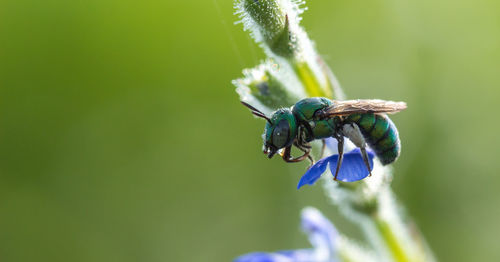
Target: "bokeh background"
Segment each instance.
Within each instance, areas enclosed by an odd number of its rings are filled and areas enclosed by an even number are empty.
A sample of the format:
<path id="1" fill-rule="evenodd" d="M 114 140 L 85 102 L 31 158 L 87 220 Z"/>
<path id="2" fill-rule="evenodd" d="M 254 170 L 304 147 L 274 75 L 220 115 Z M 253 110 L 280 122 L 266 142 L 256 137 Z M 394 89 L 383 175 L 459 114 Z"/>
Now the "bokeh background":
<path id="1" fill-rule="evenodd" d="M 164 0 L 125 1 L 107 0 L 67 1 L 0 0 L 0 261 L 228 261 L 240 254 L 252 251 L 308 247 L 308 242 L 299 229 L 300 208 L 309 205 L 317 207 L 330 217 L 342 232 L 355 238 L 361 233 L 327 203 L 320 186 L 294 189 L 307 164 L 287 165 L 279 159 L 267 160 L 260 151 L 263 121 L 253 118 L 239 103 L 230 80 L 241 76 L 241 69 L 255 66 L 264 56 L 233 16 L 232 0 Z M 493 0 L 465 1 L 334 0 L 330 1 L 308 1 L 302 24 L 338 77 L 349 98 L 377 98 L 408 101 L 409 109 L 392 117 L 400 131 L 403 147 L 402 155 L 395 165 L 393 188 L 441 261 L 500 261 L 498 242 L 500 231 L 499 121 L 496 113 L 500 94 L 500 2 Z"/>

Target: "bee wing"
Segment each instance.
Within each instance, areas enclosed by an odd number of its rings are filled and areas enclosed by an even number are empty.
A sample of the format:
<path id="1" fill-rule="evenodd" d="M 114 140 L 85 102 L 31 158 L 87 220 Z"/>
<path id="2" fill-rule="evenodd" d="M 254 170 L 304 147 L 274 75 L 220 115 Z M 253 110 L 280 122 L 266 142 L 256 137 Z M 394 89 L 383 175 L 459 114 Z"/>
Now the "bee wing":
<path id="1" fill-rule="evenodd" d="M 323 110 L 323 116 L 333 116 L 348 115 L 358 113 L 386 113 L 391 114 L 396 113 L 403 110 L 407 108 L 406 103 L 404 102 L 399 102 L 380 100 L 376 99 L 366 100 L 358 100 L 333 101 L 333 105 Z"/>

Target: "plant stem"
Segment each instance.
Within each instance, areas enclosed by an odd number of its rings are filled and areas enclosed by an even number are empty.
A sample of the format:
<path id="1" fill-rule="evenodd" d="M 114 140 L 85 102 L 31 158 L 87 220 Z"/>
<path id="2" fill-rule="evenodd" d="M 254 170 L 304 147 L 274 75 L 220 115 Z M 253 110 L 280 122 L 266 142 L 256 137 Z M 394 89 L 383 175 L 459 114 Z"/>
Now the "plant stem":
<path id="1" fill-rule="evenodd" d="M 394 260 L 394 261 L 401 262 L 417 261 L 411 259 L 405 252 L 401 244 L 398 240 L 393 231 L 388 223 L 376 215 L 375 214 L 372 218 L 374 222 L 376 230 L 379 232 L 379 236 L 381 237 L 388 249 Z"/>
<path id="2" fill-rule="evenodd" d="M 333 96 L 332 88 L 329 81 L 326 82 L 326 86 L 322 87 L 318 79 L 314 74 L 309 65 L 305 62 L 292 62 L 294 70 L 297 76 L 301 81 L 308 96 L 311 97 L 325 97 L 332 98 Z"/>

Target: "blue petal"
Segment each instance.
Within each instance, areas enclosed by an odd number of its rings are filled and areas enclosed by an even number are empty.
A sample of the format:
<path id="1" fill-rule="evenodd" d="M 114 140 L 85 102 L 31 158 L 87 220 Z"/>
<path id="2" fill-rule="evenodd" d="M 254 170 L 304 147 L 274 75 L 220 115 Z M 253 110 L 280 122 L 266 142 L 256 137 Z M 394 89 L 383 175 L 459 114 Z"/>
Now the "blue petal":
<path id="1" fill-rule="evenodd" d="M 302 215 L 301 224 L 303 229 L 308 235 L 311 243 L 318 254 L 322 254 L 326 256 L 332 258 L 335 254 L 335 242 L 338 237 L 338 233 L 335 227 L 320 211 L 316 209 L 311 207 L 303 208 Z"/>
<path id="2" fill-rule="evenodd" d="M 327 148 L 333 152 L 337 152 L 338 150 L 338 143 L 337 139 L 332 138 L 334 137 L 328 137 L 330 138 L 326 138 L 325 141 Z"/>
<path id="3" fill-rule="evenodd" d="M 275 253 L 256 252 L 243 255 L 235 259 L 234 262 L 308 262 L 317 260 L 313 251 L 314 250 L 304 249 L 301 250 L 279 251 Z"/>
<path id="4" fill-rule="evenodd" d="M 319 210 L 311 207 L 307 207 L 302 210 L 301 219 L 301 224 L 304 231 L 306 232 L 313 247 L 312 249 L 305 249 L 281 251 L 272 253 L 262 252 L 256 252 L 243 255 L 235 259 L 234 262 L 315 262 L 319 261 L 326 262 L 336 262 L 336 241 L 339 235 L 333 224 L 328 219 L 323 216 Z"/>
<path id="5" fill-rule="evenodd" d="M 298 184 L 297 189 L 301 189 L 299 188 L 306 184 L 307 184 L 311 185 L 315 183 L 325 171 L 329 161 L 332 161 L 332 158 L 336 158 L 339 156 L 335 155 L 332 155 L 332 156 L 324 158 L 320 160 L 307 170 L 307 172 L 303 175 Z"/>
<path id="6" fill-rule="evenodd" d="M 337 180 L 345 182 L 352 182 L 357 181 L 363 179 L 369 175 L 368 170 L 362 158 L 361 154 L 360 149 L 357 148 L 345 154 L 337 177 Z M 334 176 L 338 159 L 339 158 L 332 158 L 329 162 L 330 170 Z M 373 168 L 373 161 L 374 155 L 371 151 L 367 151 L 368 155 L 371 171 Z"/>
<path id="7" fill-rule="evenodd" d="M 288 257 L 290 259 L 295 262 L 305 262 L 318 261 L 318 259 L 315 252 L 311 249 L 301 249 L 297 250 L 279 251 L 277 253 L 284 256 Z"/>
<path id="8" fill-rule="evenodd" d="M 253 253 L 251 253 L 243 255 L 235 259 L 234 262 L 292 262 L 293 260 L 284 255 L 271 253 L 257 252 Z"/>

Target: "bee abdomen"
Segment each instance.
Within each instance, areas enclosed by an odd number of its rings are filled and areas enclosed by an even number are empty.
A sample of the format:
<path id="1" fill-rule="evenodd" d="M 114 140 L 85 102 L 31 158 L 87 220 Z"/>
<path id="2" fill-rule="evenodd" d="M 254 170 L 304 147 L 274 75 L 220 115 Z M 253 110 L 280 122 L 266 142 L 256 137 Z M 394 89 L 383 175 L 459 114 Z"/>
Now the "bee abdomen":
<path id="1" fill-rule="evenodd" d="M 380 160 L 383 165 L 390 164 L 396 160 L 400 153 L 400 142 L 398 132 L 394 124 L 386 115 L 380 114 L 355 114 L 350 116 L 346 119 L 348 123 L 356 123 L 359 127 L 367 143 L 373 151 L 374 150 L 376 155 Z"/>

